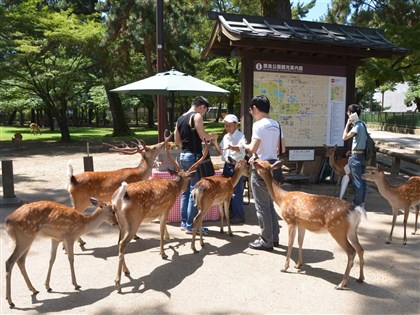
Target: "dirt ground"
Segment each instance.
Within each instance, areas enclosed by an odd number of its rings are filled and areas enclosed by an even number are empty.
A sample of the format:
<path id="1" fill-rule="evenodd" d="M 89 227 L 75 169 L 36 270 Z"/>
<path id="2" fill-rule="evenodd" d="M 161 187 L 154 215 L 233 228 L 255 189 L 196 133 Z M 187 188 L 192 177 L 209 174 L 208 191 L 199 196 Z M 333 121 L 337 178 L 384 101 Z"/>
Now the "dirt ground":
<path id="1" fill-rule="evenodd" d="M 211 231 L 205 239 L 205 247 L 197 254 L 193 254 L 190 247 L 191 237 L 180 230 L 177 223 L 168 226 L 171 239 L 164 244 L 169 258 L 163 261 L 159 255 L 158 224 L 145 222 L 138 230 L 142 240 L 130 242 L 125 255 L 131 275 L 122 277 L 122 294 L 115 293 L 114 284 L 118 261 L 117 229 L 104 224 L 99 229 L 83 238 L 88 242 L 84 249 L 75 245 L 75 266 L 77 279 L 82 288 L 78 291 L 71 286 L 70 271 L 66 255 L 59 252 L 53 270 L 51 284 L 53 291 L 48 294 L 43 285 L 48 267 L 50 241 L 39 237 L 33 244 L 26 263 L 30 279 L 40 293 L 34 297 L 28 290 L 16 265 L 12 272 L 12 295 L 16 308 L 10 310 L 5 298 L 4 264 L 14 247 L 5 230 L 5 217 L 18 206 L 3 206 L 0 210 L 1 262 L 1 287 L 0 314 L 37 314 L 42 313 L 85 314 L 315 314 L 420 314 L 420 308 L 420 232 L 412 236 L 414 215 L 410 214 L 407 227 L 408 245 L 402 246 L 402 215 L 398 216 L 392 245 L 385 245 L 391 226 L 391 209 L 385 199 L 381 197 L 375 186 L 369 185 L 367 200 L 367 218 L 359 228 L 359 239 L 365 250 L 365 283 L 357 284 L 359 261 L 356 257 L 347 288 L 341 292 L 333 289 L 340 282 L 346 265 L 346 255 L 327 233 L 307 233 L 303 247 L 304 269 L 299 273 L 292 266 L 287 274 L 280 272 L 285 260 L 287 247 L 287 228 L 281 220 L 280 246 L 271 253 L 249 250 L 247 244 L 256 239 L 259 231 L 253 202 L 246 206 L 246 224 L 232 226 L 234 238 L 219 233 L 218 222 L 204 222 Z M 3 143 L 0 148 L 1 160 L 13 160 L 16 199 L 28 202 L 39 200 L 51 200 L 71 205 L 66 189 L 66 162 L 71 159 L 75 173 L 83 172 L 83 158 L 86 154 L 86 143 L 66 145 L 57 144 L 25 145 L 19 149 Z M 90 153 L 93 158 L 95 170 L 108 170 L 137 165 L 139 158 L 110 153 L 100 144 L 90 144 Z M 286 185 L 284 189 L 331 195 L 339 191 L 334 185 Z M 403 182 L 407 179 L 399 176 L 393 183 Z M 297 254 L 296 249 L 291 257 L 295 262 Z"/>

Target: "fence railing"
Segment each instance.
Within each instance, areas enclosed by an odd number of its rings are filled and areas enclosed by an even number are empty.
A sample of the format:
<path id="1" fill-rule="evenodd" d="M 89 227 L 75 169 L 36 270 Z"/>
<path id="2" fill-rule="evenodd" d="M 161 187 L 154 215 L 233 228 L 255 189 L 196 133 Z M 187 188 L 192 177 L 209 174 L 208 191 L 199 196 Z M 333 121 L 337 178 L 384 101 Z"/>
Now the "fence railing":
<path id="1" fill-rule="evenodd" d="M 420 113 L 416 112 L 363 112 L 361 115 L 361 119 L 367 123 L 370 124 L 383 125 L 400 127 L 418 129 L 420 128 Z"/>

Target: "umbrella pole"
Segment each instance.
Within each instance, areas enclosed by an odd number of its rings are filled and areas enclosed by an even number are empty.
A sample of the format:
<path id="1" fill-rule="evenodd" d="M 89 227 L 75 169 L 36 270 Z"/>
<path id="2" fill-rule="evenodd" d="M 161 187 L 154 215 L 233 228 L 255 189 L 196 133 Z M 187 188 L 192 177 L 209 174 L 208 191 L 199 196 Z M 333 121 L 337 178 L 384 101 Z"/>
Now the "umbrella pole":
<path id="1" fill-rule="evenodd" d="M 174 115 L 175 97 L 175 93 L 173 92 L 171 92 L 171 106 L 169 110 L 169 127 L 171 132 L 175 131 L 174 130 Z"/>

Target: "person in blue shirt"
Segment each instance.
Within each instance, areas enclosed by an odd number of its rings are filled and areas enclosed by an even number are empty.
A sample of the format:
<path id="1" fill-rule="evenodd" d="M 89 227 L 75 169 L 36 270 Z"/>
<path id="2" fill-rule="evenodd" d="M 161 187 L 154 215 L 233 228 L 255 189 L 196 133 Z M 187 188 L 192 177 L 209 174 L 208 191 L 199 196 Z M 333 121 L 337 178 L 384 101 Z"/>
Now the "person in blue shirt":
<path id="1" fill-rule="evenodd" d="M 364 122 L 359 119 L 360 111 L 359 105 L 354 104 L 350 104 L 347 109 L 348 120 L 344 129 L 342 138 L 344 141 L 352 139 L 352 144 L 351 155 L 348 161 L 355 192 L 353 203 L 356 206 L 360 206 L 365 207 L 366 181 L 361 177 L 365 170 L 366 159 L 365 155 L 367 132 Z"/>

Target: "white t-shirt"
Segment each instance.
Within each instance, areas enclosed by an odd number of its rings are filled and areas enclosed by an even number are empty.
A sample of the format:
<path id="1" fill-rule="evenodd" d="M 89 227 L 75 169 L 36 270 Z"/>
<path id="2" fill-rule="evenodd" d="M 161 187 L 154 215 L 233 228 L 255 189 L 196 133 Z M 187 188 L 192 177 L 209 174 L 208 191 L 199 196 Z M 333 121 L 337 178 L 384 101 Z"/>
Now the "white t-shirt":
<path id="1" fill-rule="evenodd" d="M 252 138 L 260 139 L 260 144 L 256 152 L 260 160 L 266 160 L 277 159 L 277 148 L 279 140 L 279 123 L 274 120 L 270 118 L 263 118 L 253 123 L 252 134 Z M 284 138 L 284 134 L 282 129 L 282 139 Z"/>
<path id="2" fill-rule="evenodd" d="M 224 162 L 228 162 L 228 156 L 231 156 L 234 160 L 238 161 L 245 158 L 245 149 L 242 144 L 244 137 L 243 133 L 236 129 L 232 135 L 228 133 L 224 135 L 223 139 L 220 143 L 220 148 L 225 148 L 229 146 L 230 145 L 238 146 L 240 150 L 239 152 L 232 150 L 222 150 L 222 159 Z"/>

